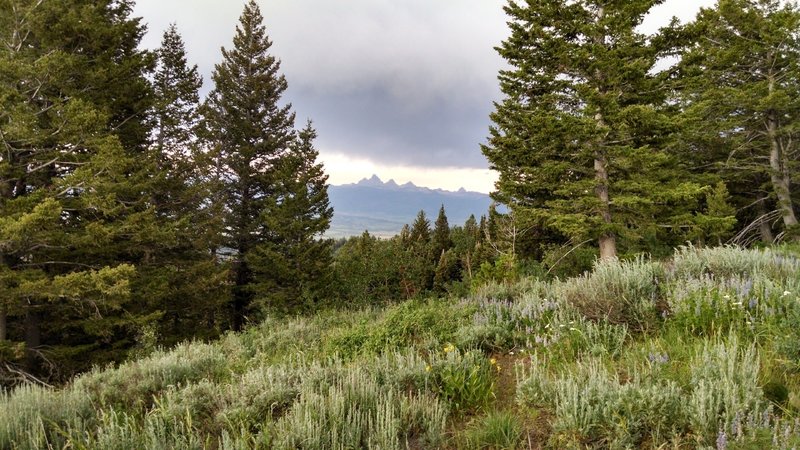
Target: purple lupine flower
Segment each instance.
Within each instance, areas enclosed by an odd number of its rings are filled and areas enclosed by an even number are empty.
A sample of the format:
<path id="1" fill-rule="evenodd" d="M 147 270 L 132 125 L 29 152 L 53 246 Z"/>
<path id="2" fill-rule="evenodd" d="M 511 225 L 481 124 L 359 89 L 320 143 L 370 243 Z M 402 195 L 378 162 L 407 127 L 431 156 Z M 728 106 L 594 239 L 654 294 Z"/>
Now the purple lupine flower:
<path id="1" fill-rule="evenodd" d="M 749 301 L 749 307 L 750 309 L 754 309 L 756 308 L 758 304 L 758 300 L 756 297 L 752 297 Z"/>
<path id="2" fill-rule="evenodd" d="M 720 431 L 717 438 L 716 442 L 716 446 L 717 450 L 726 450 L 727 446 L 727 436 L 725 432 L 724 431 Z"/>
<path id="3" fill-rule="evenodd" d="M 748 278 L 744 284 L 741 288 L 740 295 L 741 298 L 744 298 L 748 296 L 752 290 L 753 286 L 753 282 L 752 278 Z"/>
<path id="4" fill-rule="evenodd" d="M 737 412 L 732 423 L 731 424 L 731 435 L 735 437 L 741 437 L 742 433 L 741 420 L 741 416 L 739 412 Z"/>

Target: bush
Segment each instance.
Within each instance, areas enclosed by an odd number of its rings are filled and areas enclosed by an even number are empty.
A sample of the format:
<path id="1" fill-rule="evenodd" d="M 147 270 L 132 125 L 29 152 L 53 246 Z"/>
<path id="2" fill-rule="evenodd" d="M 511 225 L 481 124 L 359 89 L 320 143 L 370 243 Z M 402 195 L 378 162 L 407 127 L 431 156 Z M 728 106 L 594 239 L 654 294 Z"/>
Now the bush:
<path id="1" fill-rule="evenodd" d="M 401 449 L 407 441 L 415 440 L 429 446 L 435 445 L 442 437 L 448 413 L 446 405 L 435 398 L 425 394 L 410 395 L 397 389 L 379 385 L 375 380 L 358 370 L 353 370 L 330 386 L 304 385 L 298 399 L 287 413 L 261 435 L 260 439 L 264 447 L 280 449 L 380 448 L 385 449 Z"/>
<path id="2" fill-rule="evenodd" d="M 705 248 L 688 247 L 679 247 L 673 259 L 671 270 L 672 276 L 680 279 L 700 277 L 705 274 L 709 274 L 718 278 L 762 274 L 773 279 L 778 280 L 795 277 L 800 270 L 800 259 L 785 250 L 764 249 L 746 250 L 733 246 Z"/>
<path id="3" fill-rule="evenodd" d="M 431 366 L 439 394 L 453 405 L 455 410 L 462 412 L 474 411 L 484 408 L 493 397 L 493 389 L 494 385 L 492 375 L 495 366 L 480 353 L 476 351 L 469 351 L 463 354 L 453 346 L 449 345 L 445 347 L 446 358 Z"/>
<path id="4" fill-rule="evenodd" d="M 545 370 L 546 363 L 535 355 L 531 361 L 531 368 L 523 371 L 523 366 L 519 366 L 518 401 L 524 405 L 552 408 L 554 415 L 551 445 L 556 448 L 594 444 L 615 448 L 639 446 L 645 442 L 662 443 L 673 433 L 685 427 L 687 417 L 682 405 L 681 390 L 674 382 L 646 380 L 635 378 L 623 384 L 616 375 L 609 373 L 597 359 L 578 364 L 572 372 L 565 371 L 552 378 Z"/>
<path id="5" fill-rule="evenodd" d="M 691 384 L 693 388 L 688 403 L 691 427 L 702 443 L 709 445 L 714 443 L 720 430 L 729 430 L 736 423 L 741 424 L 749 416 L 758 416 L 767 411 L 767 406 L 761 389 L 758 382 L 760 364 L 757 352 L 754 346 L 741 347 L 737 338 L 731 337 L 728 342 L 707 343 L 692 363 Z"/>
<path id="6" fill-rule="evenodd" d="M 554 286 L 555 294 L 564 298 L 566 302 L 574 307 L 585 317 L 593 321 L 606 321 L 613 324 L 624 325 L 633 330 L 650 329 L 654 324 L 657 317 L 657 305 L 661 298 L 660 285 L 665 277 L 663 266 L 658 263 L 648 261 L 642 258 L 625 262 L 617 260 L 601 261 L 596 264 L 593 272 Z"/>
<path id="7" fill-rule="evenodd" d="M 519 448 L 521 442 L 523 437 L 523 427 L 519 420 L 513 413 L 506 411 L 491 412 L 485 416 L 477 419 L 470 424 L 465 433 L 464 439 L 467 443 L 462 447 L 473 449 L 512 450 Z"/>
<path id="8" fill-rule="evenodd" d="M 474 308 L 466 308 L 442 301 L 422 301 L 414 300 L 389 308 L 380 320 L 369 323 L 364 322 L 343 331 L 331 337 L 327 344 L 327 353 L 352 357 L 359 354 L 372 355 L 411 346 L 431 347 L 442 342 L 452 342 L 458 329 L 474 312 Z"/>

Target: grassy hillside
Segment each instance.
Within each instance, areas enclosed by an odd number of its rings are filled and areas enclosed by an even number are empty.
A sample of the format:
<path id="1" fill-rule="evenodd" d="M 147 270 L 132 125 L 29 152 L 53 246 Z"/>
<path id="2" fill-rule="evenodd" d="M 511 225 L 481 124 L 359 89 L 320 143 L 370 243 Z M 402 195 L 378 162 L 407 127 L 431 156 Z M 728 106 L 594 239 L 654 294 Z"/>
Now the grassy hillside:
<path id="1" fill-rule="evenodd" d="M 28 386 L 0 396 L 0 448 L 89 448 L 93 449 L 194 448 L 244 449 L 437 448 L 794 448 L 800 444 L 800 254 L 788 249 L 756 250 L 683 248 L 668 262 L 635 261 L 602 264 L 581 278 L 550 282 L 524 280 L 514 286 L 490 285 L 469 299 L 408 302 L 383 310 L 330 313 L 290 320 L 272 319 L 242 334 L 229 335 L 215 344 L 189 343 L 112 368 L 98 369 L 57 390 Z"/>

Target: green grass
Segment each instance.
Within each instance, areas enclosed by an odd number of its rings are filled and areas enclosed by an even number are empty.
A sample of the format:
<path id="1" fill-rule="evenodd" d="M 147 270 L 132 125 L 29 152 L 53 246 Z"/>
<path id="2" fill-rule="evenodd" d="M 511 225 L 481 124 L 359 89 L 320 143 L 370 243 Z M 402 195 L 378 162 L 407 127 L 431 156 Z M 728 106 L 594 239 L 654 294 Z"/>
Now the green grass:
<path id="1" fill-rule="evenodd" d="M 114 367 L 96 368 L 57 390 L 28 385 L 0 394 L 0 448 L 17 449 L 207 449 L 470 448 L 499 449 L 528 448 L 792 448 L 800 445 L 800 263 L 796 248 L 745 250 L 729 247 L 706 249 L 685 247 L 664 263 L 646 259 L 598 264 L 593 272 L 571 279 L 546 282 L 533 279 L 481 287 L 472 297 L 410 301 L 381 309 L 329 312 L 298 318 L 270 318 L 243 333 L 227 335 L 215 343 L 185 343 Z"/>

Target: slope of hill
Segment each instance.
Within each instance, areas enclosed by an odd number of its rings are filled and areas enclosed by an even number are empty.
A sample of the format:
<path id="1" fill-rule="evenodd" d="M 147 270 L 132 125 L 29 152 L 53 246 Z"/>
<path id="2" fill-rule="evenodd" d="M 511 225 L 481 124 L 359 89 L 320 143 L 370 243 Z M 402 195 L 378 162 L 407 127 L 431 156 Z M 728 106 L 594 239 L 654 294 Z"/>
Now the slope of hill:
<path id="1" fill-rule="evenodd" d="M 189 343 L 111 368 L 94 370 L 59 390 L 27 385 L 0 396 L 0 448 L 182 449 L 489 448 L 797 448 L 800 437 L 800 252 L 786 248 L 760 250 L 681 248 L 668 264 L 642 259 L 599 263 L 591 274 L 563 281 L 522 280 L 516 284 L 485 286 L 470 298 L 406 302 L 381 310 L 326 312 L 308 317 L 269 320 L 241 334 L 230 334 L 215 344 Z"/>
<path id="2" fill-rule="evenodd" d="M 463 224 L 471 214 L 478 218 L 487 212 L 492 201 L 488 195 L 462 189 L 456 192 L 418 187 L 411 183 L 399 185 L 392 179 L 385 183 L 374 174 L 370 179 L 363 179 L 357 183 L 329 187 L 329 197 L 334 210 L 334 215 L 328 237 L 342 237 L 358 235 L 367 230 L 374 235 L 387 237 L 399 233 L 403 225 L 411 223 L 420 210 L 424 210 L 430 219 L 434 221 L 440 207 L 444 204 L 450 225 Z"/>

